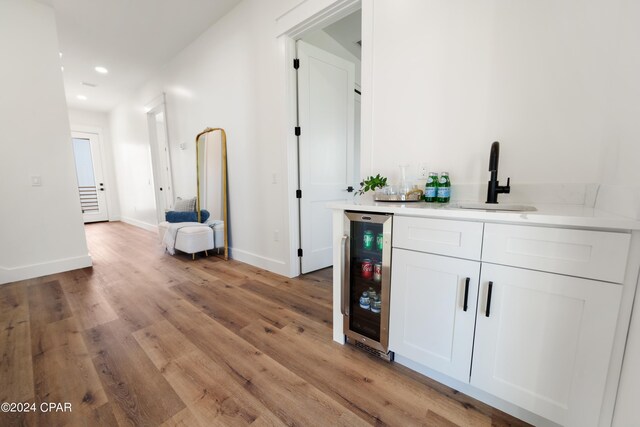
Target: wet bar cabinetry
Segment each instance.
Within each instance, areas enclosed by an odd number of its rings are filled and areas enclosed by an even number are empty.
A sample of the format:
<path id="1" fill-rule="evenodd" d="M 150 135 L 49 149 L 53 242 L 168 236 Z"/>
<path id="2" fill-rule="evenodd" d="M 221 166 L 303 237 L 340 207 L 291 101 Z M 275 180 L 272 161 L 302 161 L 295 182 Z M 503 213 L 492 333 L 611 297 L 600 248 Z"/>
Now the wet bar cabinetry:
<path id="1" fill-rule="evenodd" d="M 638 231 L 623 228 L 554 226 L 547 224 L 492 223 L 483 217 L 477 220 L 422 217 L 393 212 L 389 332 L 389 350 L 395 353 L 395 361 L 537 425 L 597 426 L 610 425 L 629 319 L 638 273 Z"/>

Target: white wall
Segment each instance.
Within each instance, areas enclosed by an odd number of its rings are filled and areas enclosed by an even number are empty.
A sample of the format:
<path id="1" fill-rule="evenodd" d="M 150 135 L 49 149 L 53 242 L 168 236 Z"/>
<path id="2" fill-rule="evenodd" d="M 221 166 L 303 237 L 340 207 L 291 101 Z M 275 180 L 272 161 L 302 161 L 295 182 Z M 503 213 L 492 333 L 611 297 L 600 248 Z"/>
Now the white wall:
<path id="1" fill-rule="evenodd" d="M 72 131 L 93 132 L 98 132 L 100 139 L 103 176 L 105 182 L 106 196 L 108 207 L 108 216 L 110 221 L 115 221 L 120 220 L 119 200 L 113 161 L 113 153 L 110 134 L 109 121 L 108 113 L 73 109 L 68 110 L 70 126 Z"/>
<path id="2" fill-rule="evenodd" d="M 490 143 L 496 140 L 501 142 L 500 179 L 511 176 L 514 188 L 523 183 L 593 183 L 602 180 L 602 155 L 612 138 L 613 112 L 621 106 L 610 91 L 615 78 L 614 63 L 619 21 L 616 3 L 609 0 L 580 1 L 576 0 L 542 1 L 405 0 L 401 2 L 375 2 L 373 13 L 373 135 L 371 159 L 363 159 L 364 171 L 381 172 L 396 177 L 399 165 L 426 162 L 433 171 L 449 170 L 454 183 L 486 184 Z"/>
<path id="3" fill-rule="evenodd" d="M 373 6 L 373 121 L 372 138 L 363 140 L 364 152 L 372 153 L 362 160 L 364 172 L 383 173 L 397 179 L 399 165 L 426 162 L 433 171 L 449 170 L 455 184 L 486 185 L 489 148 L 492 141 L 501 141 L 500 179 L 511 176 L 514 190 L 521 184 L 600 183 L 596 207 L 640 219 L 640 3 L 633 0 L 547 0 L 541 1 L 405 0 L 401 2 L 376 2 Z M 636 425 L 640 416 L 637 403 L 640 395 L 640 300 L 637 295 L 623 368 L 614 421 L 616 427 Z M 552 192 L 556 186 L 546 185 Z"/>
<path id="4" fill-rule="evenodd" d="M 146 84 L 110 114 L 111 132 L 120 197 L 122 219 L 149 225 L 155 225 L 154 201 L 147 126 L 144 105 L 161 93 L 166 92 L 168 126 L 171 149 L 175 192 L 177 196 L 195 195 L 195 135 L 208 126 L 225 128 L 228 136 L 228 155 L 231 243 L 233 257 L 284 274 L 289 274 L 288 214 L 285 181 L 287 175 L 285 142 L 282 137 L 285 120 L 284 96 L 283 55 L 276 38 L 276 16 L 292 2 L 288 0 L 278 1 L 246 0 L 221 19 L 175 58 Z M 186 151 L 178 149 L 179 143 L 187 143 Z M 278 230 L 278 241 L 274 241 L 274 230 Z"/>
<path id="5" fill-rule="evenodd" d="M 615 210 L 640 220 L 640 101 L 640 14 L 640 2 L 633 0 L 618 1 L 616 10 L 619 20 L 616 35 L 617 41 L 614 51 L 614 61 L 612 65 L 614 72 L 614 83 L 612 91 L 612 107 L 610 111 L 613 121 L 610 131 L 612 136 L 606 147 L 603 168 L 603 189 L 607 197 L 601 204 L 602 208 Z M 613 425 L 619 427 L 637 425 L 640 419 L 640 410 L 638 403 L 640 396 L 640 296 L 637 292 L 629 331 Z"/>
<path id="6" fill-rule="evenodd" d="M 363 22 L 363 38 L 373 48 L 369 55 L 363 49 L 363 64 L 372 66 L 363 78 L 363 107 L 364 117 L 362 174 L 382 172 L 397 180 L 399 164 L 427 163 L 432 170 L 449 170 L 455 184 L 469 184 L 483 193 L 486 185 L 489 147 L 494 139 L 502 142 L 500 179 L 512 176 L 513 193 L 532 184 L 540 196 L 557 187 L 548 183 L 564 183 L 570 202 L 581 203 L 590 198 L 588 183 L 600 183 L 605 177 L 604 157 L 611 157 L 612 129 L 616 127 L 620 91 L 612 91 L 620 51 L 615 49 L 620 35 L 620 8 L 608 1 L 596 0 L 586 3 L 575 0 L 531 2 L 405 0 L 401 2 L 364 2 L 363 17 L 373 22 Z M 206 126 L 223 126 L 229 131 L 232 247 L 242 259 L 282 273 L 288 263 L 288 215 L 284 183 L 287 159 L 281 136 L 286 133 L 281 70 L 283 53 L 273 37 L 300 17 L 331 3 L 327 0 L 306 1 L 284 0 L 269 3 L 247 0 L 213 26 L 111 114 L 112 135 L 120 185 L 123 219 L 153 228 L 155 221 L 148 139 L 143 106 L 164 91 L 167 95 L 168 120 L 176 195 L 187 196 L 195 192 L 193 136 Z M 280 242 L 273 242 L 273 231 L 279 230 Z M 184 141 L 187 150 L 176 149 Z"/>
<path id="7" fill-rule="evenodd" d="M 155 230 L 157 225 L 151 156 L 145 110 L 142 106 L 144 102 L 138 105 L 134 101 L 120 106 L 110 113 L 110 129 L 115 172 L 117 177 L 117 190 L 119 197 L 120 214 L 121 220 L 149 230 Z M 150 101 L 153 97 L 145 100 Z"/>
<path id="8" fill-rule="evenodd" d="M 51 8 L 31 0 L 3 0 L 0 4 L 0 50 L 4 56 L 0 70 L 0 190 L 3 209 L 0 210 L 0 284 L 91 265 L 86 244 L 76 180 L 68 116 L 60 67 L 54 14 Z M 31 176 L 42 176 L 42 186 L 31 187 Z"/>

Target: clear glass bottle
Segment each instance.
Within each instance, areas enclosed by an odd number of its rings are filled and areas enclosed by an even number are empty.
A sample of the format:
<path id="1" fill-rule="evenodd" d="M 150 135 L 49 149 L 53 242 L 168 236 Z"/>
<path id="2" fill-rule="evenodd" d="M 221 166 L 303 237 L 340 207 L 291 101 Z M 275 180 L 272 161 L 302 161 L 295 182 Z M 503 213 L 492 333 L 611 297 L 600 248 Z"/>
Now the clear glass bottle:
<path id="1" fill-rule="evenodd" d="M 437 193 L 437 203 L 450 203 L 451 188 L 451 184 L 448 172 L 442 172 L 439 179 Z"/>

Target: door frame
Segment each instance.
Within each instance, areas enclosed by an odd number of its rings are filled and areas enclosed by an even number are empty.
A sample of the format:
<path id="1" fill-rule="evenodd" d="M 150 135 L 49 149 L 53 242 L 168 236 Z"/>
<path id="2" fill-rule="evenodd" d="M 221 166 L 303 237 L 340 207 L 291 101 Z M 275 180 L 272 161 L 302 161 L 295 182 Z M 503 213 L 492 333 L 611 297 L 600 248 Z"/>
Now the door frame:
<path id="1" fill-rule="evenodd" d="M 97 139 L 99 152 L 101 161 L 102 177 L 106 186 L 105 203 L 105 207 L 107 214 L 107 221 L 120 220 L 112 214 L 112 209 L 114 211 L 115 201 L 112 195 L 115 190 L 115 186 L 111 179 L 111 176 L 109 172 L 111 163 L 111 157 L 106 157 L 105 154 L 106 154 L 104 146 L 103 130 L 99 127 L 71 124 L 70 125 L 71 137 L 74 138 L 73 133 L 81 133 L 95 135 Z M 75 158 L 74 160 L 74 168 L 75 166 Z"/>
<path id="2" fill-rule="evenodd" d="M 313 2 L 303 2 L 289 10 L 276 19 L 276 35 L 281 49 L 284 53 L 284 60 L 282 64 L 282 70 L 285 86 L 286 118 L 285 122 L 287 169 L 287 180 L 286 189 L 289 236 L 289 255 L 290 277 L 300 276 L 301 264 L 298 254 L 301 231 L 299 199 L 296 198 L 296 191 L 299 187 L 298 152 L 298 139 L 294 132 L 298 122 L 297 99 L 297 78 L 296 71 L 293 67 L 293 61 L 296 57 L 296 41 L 306 33 L 325 27 L 362 8 L 362 41 L 361 82 L 362 89 L 361 108 L 360 174 L 371 170 L 371 151 L 370 147 L 372 123 L 372 84 L 373 0 L 317 0 Z"/>
<path id="3" fill-rule="evenodd" d="M 145 105 L 145 109 L 149 138 L 149 142 L 151 158 L 153 178 L 153 185 L 156 207 L 156 214 L 158 223 L 165 221 L 165 212 L 161 210 L 161 206 L 167 205 L 163 200 L 167 197 L 172 201 L 169 206 L 164 206 L 167 208 L 172 208 L 175 199 L 173 181 L 171 157 L 171 147 L 169 133 L 165 93 L 164 92 Z M 158 143 L 155 120 L 151 124 L 151 117 L 160 112 L 164 113 L 164 130 L 166 135 L 167 157 L 166 161 L 167 165 L 167 178 L 168 182 L 165 185 L 168 196 L 159 191 L 157 183 L 160 181 L 159 156 Z"/>

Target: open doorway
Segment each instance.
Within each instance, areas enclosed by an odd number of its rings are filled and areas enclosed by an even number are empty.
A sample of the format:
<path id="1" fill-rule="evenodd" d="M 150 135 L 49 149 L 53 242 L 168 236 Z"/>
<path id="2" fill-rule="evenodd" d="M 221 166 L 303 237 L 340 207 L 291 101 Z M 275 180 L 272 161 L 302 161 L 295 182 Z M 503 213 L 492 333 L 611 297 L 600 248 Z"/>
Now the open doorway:
<path id="1" fill-rule="evenodd" d="M 174 200 L 170 154 L 168 134 L 166 106 L 164 93 L 147 105 L 147 118 L 149 134 L 156 205 L 156 210 L 158 223 L 165 221 L 165 211 L 173 209 Z"/>
<path id="2" fill-rule="evenodd" d="M 360 143 L 361 49 L 362 17 L 360 9 L 332 23 L 304 34 L 296 40 L 296 59 L 293 64 L 297 74 L 297 150 L 299 235 L 299 246 L 300 272 L 304 274 L 330 266 L 333 262 L 332 213 L 325 205 L 330 202 L 351 200 L 360 176 Z"/>

